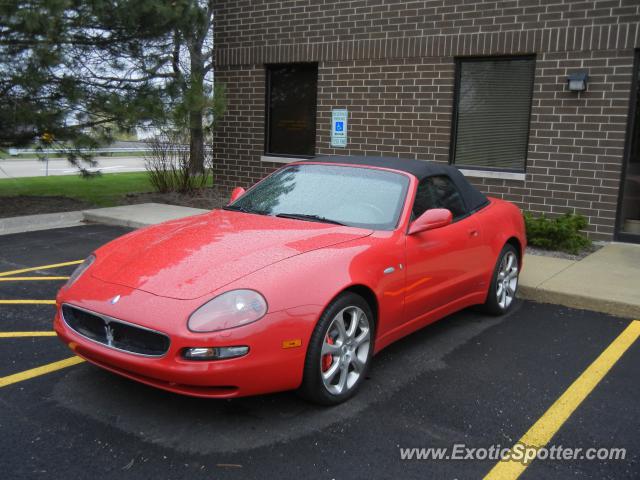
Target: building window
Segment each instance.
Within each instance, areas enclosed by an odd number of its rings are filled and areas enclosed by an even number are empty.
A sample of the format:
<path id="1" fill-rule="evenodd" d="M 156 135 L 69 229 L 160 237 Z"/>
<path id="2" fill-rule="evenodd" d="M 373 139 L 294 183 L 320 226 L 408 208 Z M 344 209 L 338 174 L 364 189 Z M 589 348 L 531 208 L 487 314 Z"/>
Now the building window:
<path id="1" fill-rule="evenodd" d="M 318 69 L 316 64 L 288 64 L 267 66 L 266 105 L 266 112 L 265 153 L 269 155 L 294 156 L 306 157 L 315 155 L 316 120 L 317 84 Z"/>
<path id="2" fill-rule="evenodd" d="M 452 149 L 452 162 L 460 168 L 464 168 L 524 172 L 527 152 L 535 62 L 533 57 L 508 58 L 458 59 L 457 64 L 455 109 L 453 124 Z"/>

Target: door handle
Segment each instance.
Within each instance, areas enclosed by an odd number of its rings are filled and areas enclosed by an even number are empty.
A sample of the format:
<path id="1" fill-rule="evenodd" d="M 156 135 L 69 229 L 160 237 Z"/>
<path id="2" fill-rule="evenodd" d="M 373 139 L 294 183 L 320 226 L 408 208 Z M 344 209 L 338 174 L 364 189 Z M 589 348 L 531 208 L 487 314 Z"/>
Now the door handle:
<path id="1" fill-rule="evenodd" d="M 474 237 L 474 238 L 478 236 L 479 234 L 478 230 L 474 229 L 470 229 L 469 232 L 470 237 Z"/>

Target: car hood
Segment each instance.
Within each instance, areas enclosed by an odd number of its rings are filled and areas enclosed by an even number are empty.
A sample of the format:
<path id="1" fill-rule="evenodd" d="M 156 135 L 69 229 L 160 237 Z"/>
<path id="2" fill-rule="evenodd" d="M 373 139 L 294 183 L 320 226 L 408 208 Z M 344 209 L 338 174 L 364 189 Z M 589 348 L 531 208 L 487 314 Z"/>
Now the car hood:
<path id="1" fill-rule="evenodd" d="M 207 214 L 162 224 L 135 232 L 114 241 L 97 251 L 97 260 L 89 271 L 92 276 L 103 281 L 141 290 L 160 296 L 178 299 L 194 299 L 205 295 L 258 270 L 287 258 L 370 235 L 373 231 L 358 228 L 220 210 L 216 210 Z"/>

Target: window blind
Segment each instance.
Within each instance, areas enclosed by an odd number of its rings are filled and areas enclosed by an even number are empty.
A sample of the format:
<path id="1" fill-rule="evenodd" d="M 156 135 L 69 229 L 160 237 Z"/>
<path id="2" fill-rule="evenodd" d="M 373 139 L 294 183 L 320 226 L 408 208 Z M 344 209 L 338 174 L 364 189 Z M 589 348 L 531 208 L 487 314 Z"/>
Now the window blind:
<path id="1" fill-rule="evenodd" d="M 458 81 L 456 115 L 455 144 L 453 155 L 455 165 L 459 167 L 487 168 L 491 169 L 524 171 L 528 140 L 530 110 L 532 97 L 532 88 L 535 65 L 534 59 L 528 57 L 516 59 L 486 59 L 460 60 L 458 66 Z"/>

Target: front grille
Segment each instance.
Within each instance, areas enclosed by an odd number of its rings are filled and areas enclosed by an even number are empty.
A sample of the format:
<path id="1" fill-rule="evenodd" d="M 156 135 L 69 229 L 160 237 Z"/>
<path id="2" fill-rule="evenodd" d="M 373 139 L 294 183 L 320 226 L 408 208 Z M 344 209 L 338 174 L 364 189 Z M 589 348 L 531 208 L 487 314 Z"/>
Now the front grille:
<path id="1" fill-rule="evenodd" d="M 98 314 L 64 304 L 62 308 L 63 319 L 70 328 L 80 335 L 90 340 L 118 350 L 140 355 L 151 356 L 162 356 L 168 351 L 170 343 L 169 337 L 164 334 Z"/>

